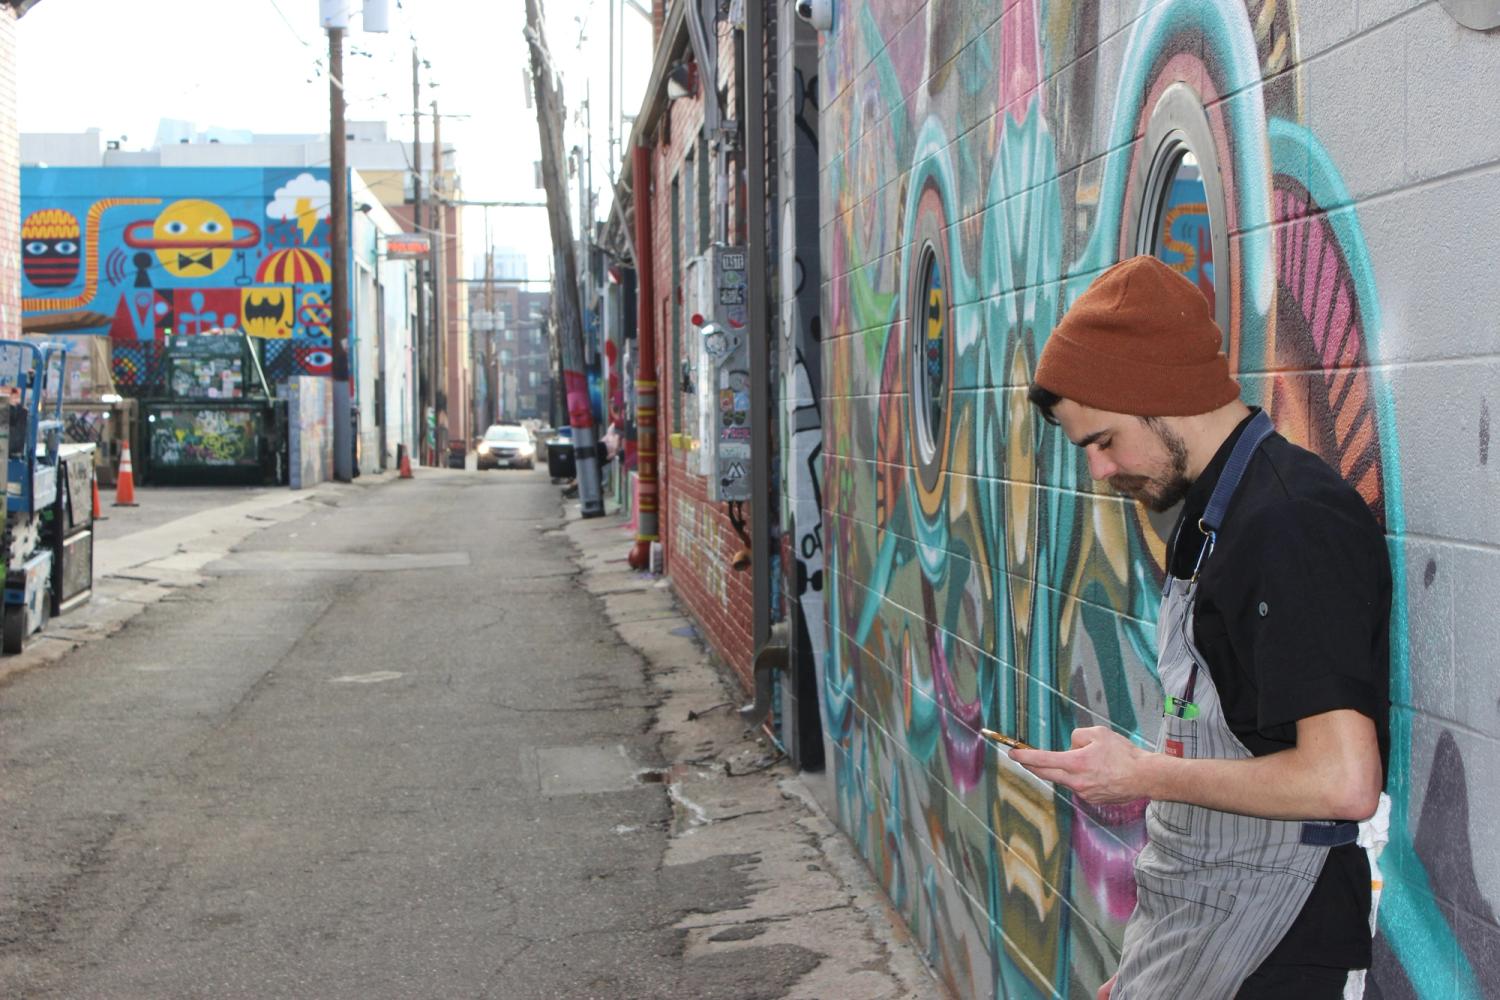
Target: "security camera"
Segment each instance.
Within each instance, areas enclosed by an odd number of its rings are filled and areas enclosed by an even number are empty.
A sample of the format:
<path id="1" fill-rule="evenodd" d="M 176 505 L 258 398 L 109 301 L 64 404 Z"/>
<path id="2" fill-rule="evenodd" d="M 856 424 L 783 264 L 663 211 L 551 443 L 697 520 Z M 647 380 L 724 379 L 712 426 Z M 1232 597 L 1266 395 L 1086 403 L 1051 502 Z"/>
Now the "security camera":
<path id="1" fill-rule="evenodd" d="M 833 23 L 833 0 L 796 0 L 796 12 L 799 17 L 808 22 L 815 28 L 821 31 L 831 30 Z"/>

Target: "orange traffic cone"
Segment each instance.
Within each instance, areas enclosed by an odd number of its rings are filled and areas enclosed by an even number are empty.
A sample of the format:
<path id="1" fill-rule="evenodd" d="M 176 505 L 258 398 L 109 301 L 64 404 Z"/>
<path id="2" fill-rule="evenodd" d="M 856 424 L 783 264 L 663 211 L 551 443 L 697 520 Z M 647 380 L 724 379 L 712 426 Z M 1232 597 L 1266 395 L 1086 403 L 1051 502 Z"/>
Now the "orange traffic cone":
<path id="1" fill-rule="evenodd" d="M 400 461 L 399 472 L 399 478 L 404 479 L 412 479 L 413 475 L 410 462 L 409 454 L 403 450 Z"/>
<path id="2" fill-rule="evenodd" d="M 92 519 L 96 521 L 107 519 L 101 512 L 101 504 L 100 493 L 98 485 L 97 476 L 91 476 L 92 498 Z"/>
<path id="3" fill-rule="evenodd" d="M 127 442 L 123 447 L 119 470 L 114 506 L 122 506 L 133 507 L 138 505 L 135 499 L 135 492 L 131 459 L 129 446 Z"/>

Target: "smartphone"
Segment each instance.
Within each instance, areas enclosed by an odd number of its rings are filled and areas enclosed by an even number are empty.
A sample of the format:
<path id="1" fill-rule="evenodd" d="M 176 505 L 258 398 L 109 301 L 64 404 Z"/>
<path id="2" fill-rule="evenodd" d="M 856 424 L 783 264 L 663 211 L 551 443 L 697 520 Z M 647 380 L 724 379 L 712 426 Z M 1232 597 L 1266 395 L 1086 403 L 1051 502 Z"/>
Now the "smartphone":
<path id="1" fill-rule="evenodd" d="M 979 731 L 986 738 L 1010 748 L 1023 749 L 1035 749 L 1025 742 L 992 730 L 983 728 Z"/>

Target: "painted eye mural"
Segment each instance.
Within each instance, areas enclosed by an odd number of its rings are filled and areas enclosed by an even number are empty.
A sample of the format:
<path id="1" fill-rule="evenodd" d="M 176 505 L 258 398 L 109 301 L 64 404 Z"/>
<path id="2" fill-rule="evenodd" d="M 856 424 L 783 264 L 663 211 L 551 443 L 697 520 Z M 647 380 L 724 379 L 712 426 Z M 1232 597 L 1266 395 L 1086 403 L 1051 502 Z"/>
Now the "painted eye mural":
<path id="1" fill-rule="evenodd" d="M 22 268 L 25 279 L 38 288 L 59 288 L 68 286 L 77 279 L 80 269 L 80 225 L 76 216 L 69 212 L 57 209 L 45 209 L 28 215 L 22 225 Z"/>
<path id="2" fill-rule="evenodd" d="M 298 365 L 306 374 L 315 375 L 327 375 L 332 373 L 332 353 L 328 347 L 303 346 L 295 346 L 294 353 Z"/>

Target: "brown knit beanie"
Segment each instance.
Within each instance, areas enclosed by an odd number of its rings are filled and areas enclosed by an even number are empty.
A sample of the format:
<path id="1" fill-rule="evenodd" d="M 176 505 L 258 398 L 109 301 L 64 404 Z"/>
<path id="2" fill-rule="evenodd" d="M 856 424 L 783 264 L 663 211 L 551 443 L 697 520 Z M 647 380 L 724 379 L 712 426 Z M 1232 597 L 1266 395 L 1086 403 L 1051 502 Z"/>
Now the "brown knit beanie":
<path id="1" fill-rule="evenodd" d="M 1221 333 L 1211 315 L 1207 300 L 1191 282 L 1154 257 L 1142 255 L 1118 263 L 1099 276 L 1064 315 L 1046 342 L 1032 382 L 1064 398 L 1092 408 L 1139 416 L 1186 416 L 1209 412 L 1238 398 L 1240 388 L 1230 376 L 1226 356 L 1220 351 Z"/>

